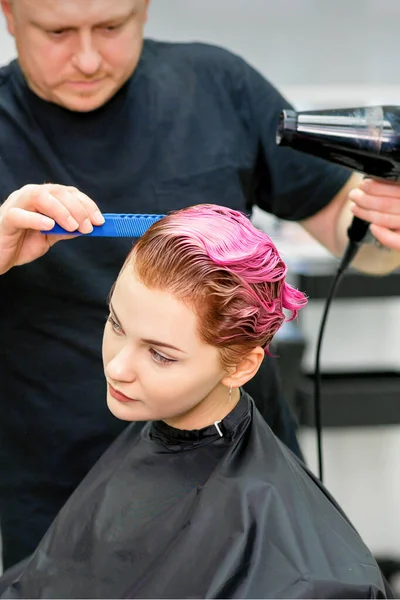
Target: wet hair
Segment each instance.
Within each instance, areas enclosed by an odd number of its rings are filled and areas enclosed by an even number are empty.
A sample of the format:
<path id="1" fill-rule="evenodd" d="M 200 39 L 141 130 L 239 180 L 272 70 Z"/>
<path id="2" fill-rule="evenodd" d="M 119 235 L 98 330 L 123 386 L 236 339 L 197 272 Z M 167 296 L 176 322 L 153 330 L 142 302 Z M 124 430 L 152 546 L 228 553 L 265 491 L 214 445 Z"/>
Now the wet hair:
<path id="1" fill-rule="evenodd" d="M 306 296 L 285 281 L 287 268 L 270 238 L 251 223 L 247 216 L 240 212 L 220 206 L 204 204 L 173 212 L 151 226 L 137 242 L 127 259 L 125 266 L 132 265 L 136 276 L 147 287 L 169 292 L 192 307 L 199 316 L 199 335 L 204 342 L 219 348 L 223 366 L 227 368 L 236 364 L 255 347 L 260 346 L 269 354 L 269 346 L 273 337 L 285 320 L 285 308 L 289 313 L 287 320 L 295 318 L 299 309 L 307 303 Z"/>

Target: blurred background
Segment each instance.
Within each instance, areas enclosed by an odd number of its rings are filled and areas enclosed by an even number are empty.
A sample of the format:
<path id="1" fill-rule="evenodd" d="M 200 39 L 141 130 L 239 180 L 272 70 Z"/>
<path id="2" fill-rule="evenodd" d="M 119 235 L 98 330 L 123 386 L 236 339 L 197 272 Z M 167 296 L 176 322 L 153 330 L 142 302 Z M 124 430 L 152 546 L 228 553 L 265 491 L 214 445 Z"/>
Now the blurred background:
<path id="1" fill-rule="evenodd" d="M 299 110 L 380 104 L 400 104 L 400 71 L 396 63 L 400 52 L 400 2 L 392 0 L 151 0 L 147 37 L 171 41 L 201 41 L 220 45 L 240 55 L 267 77 Z M 323 392 L 325 484 L 342 506 L 373 552 L 379 557 L 400 561 L 400 325 L 400 277 L 398 273 L 382 278 L 365 277 L 349 272 L 332 307 L 326 332 L 322 360 Z M 290 268 L 291 279 L 310 296 L 309 306 L 296 324 L 285 327 L 276 345 L 284 386 L 300 425 L 300 440 L 308 464 L 316 472 L 316 444 L 313 424 L 312 385 L 313 360 L 320 317 L 332 274 L 338 263 L 294 224 L 280 223 L 256 210 L 254 222 L 273 236 Z M 15 56 L 13 41 L 0 21 L 0 64 L 6 63 Z"/>

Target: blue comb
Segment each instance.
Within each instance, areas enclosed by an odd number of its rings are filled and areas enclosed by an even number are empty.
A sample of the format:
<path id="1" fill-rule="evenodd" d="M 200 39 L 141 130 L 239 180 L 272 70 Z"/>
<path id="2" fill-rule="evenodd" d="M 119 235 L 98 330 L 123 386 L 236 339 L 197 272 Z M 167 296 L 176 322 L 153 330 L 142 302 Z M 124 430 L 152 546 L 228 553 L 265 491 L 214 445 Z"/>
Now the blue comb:
<path id="1" fill-rule="evenodd" d="M 105 223 L 99 226 L 93 226 L 93 231 L 87 234 L 83 234 L 79 231 L 73 232 L 68 231 L 56 224 L 51 230 L 41 232 L 45 234 L 61 234 L 69 235 L 74 234 L 82 236 L 103 237 L 140 237 L 154 223 L 161 219 L 166 215 L 136 214 L 119 214 L 109 213 L 104 215 Z"/>

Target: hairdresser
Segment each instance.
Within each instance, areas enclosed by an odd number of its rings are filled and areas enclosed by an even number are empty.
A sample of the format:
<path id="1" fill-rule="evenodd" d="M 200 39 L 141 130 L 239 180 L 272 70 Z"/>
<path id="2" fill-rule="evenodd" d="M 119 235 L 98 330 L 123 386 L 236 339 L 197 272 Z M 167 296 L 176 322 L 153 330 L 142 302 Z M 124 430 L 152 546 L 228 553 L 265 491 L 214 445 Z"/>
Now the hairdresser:
<path id="1" fill-rule="evenodd" d="M 104 0 L 56 2 L 49 0 L 0 0 L 9 31 L 15 40 L 19 59 L 0 69 L 0 180 L 2 204 L 0 211 L 0 382 L 0 508 L 4 566 L 8 567 L 32 552 L 56 514 L 90 468 L 123 427 L 97 399 L 106 396 L 99 351 L 106 314 L 106 296 L 131 246 L 131 240 L 81 237 L 51 245 L 58 239 L 40 235 L 39 229 L 50 229 L 54 221 L 72 232 L 88 232 L 103 219 L 99 212 L 161 213 L 199 203 L 214 203 L 249 212 L 254 204 L 280 218 L 297 221 L 334 254 L 340 257 L 346 245 L 346 230 L 354 213 L 372 223 L 371 232 L 388 250 L 365 245 L 354 262 L 359 269 L 376 274 L 388 273 L 400 264 L 400 193 L 396 187 L 361 180 L 361 175 L 275 145 L 275 134 L 279 112 L 289 104 L 263 77 L 237 56 L 218 48 L 200 44 L 174 44 L 142 40 L 148 5 L 147 0 Z M 260 411 L 279 437 L 298 453 L 294 424 L 281 393 L 273 359 L 264 362 L 249 392 L 260 400 Z"/>

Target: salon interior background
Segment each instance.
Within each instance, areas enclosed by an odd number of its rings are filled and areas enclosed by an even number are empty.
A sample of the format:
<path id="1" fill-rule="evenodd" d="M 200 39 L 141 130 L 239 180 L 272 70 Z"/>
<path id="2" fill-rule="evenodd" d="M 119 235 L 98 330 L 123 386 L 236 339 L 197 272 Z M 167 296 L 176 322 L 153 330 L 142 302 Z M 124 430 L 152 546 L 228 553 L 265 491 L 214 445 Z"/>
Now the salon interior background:
<path id="1" fill-rule="evenodd" d="M 398 0 L 242 0 L 151 0 L 146 36 L 173 41 L 203 41 L 221 45 L 239 54 L 264 74 L 300 109 L 371 104 L 400 104 L 400 71 L 398 64 L 400 41 L 398 30 L 400 7 Z M 400 474 L 397 467 L 400 456 L 400 425 L 374 427 L 351 427 L 328 429 L 324 435 L 325 469 L 326 482 L 374 552 L 400 557 Z M 326 351 L 332 364 L 338 359 L 349 364 L 355 357 L 373 371 L 375 357 L 381 356 L 378 368 L 384 369 L 380 347 L 387 332 L 391 336 L 383 349 L 400 340 L 400 285 L 398 298 L 386 301 L 387 316 L 386 321 L 381 308 L 384 298 L 376 308 L 370 300 L 360 299 L 351 305 L 338 302 L 326 334 Z M 0 26 L 0 64 L 5 64 L 15 56 L 14 44 L 1 19 Z M 305 428 L 301 434 L 303 448 L 310 464 L 315 467 L 315 436 L 312 430 Z M 357 340 L 362 331 L 367 337 L 368 356 L 364 356 Z M 315 246 L 305 244 L 307 257 L 321 256 L 321 251 Z M 271 222 L 258 215 L 262 226 L 271 227 Z M 397 369 L 396 358 L 388 356 L 392 368 Z M 317 313 L 309 313 L 315 322 Z"/>

